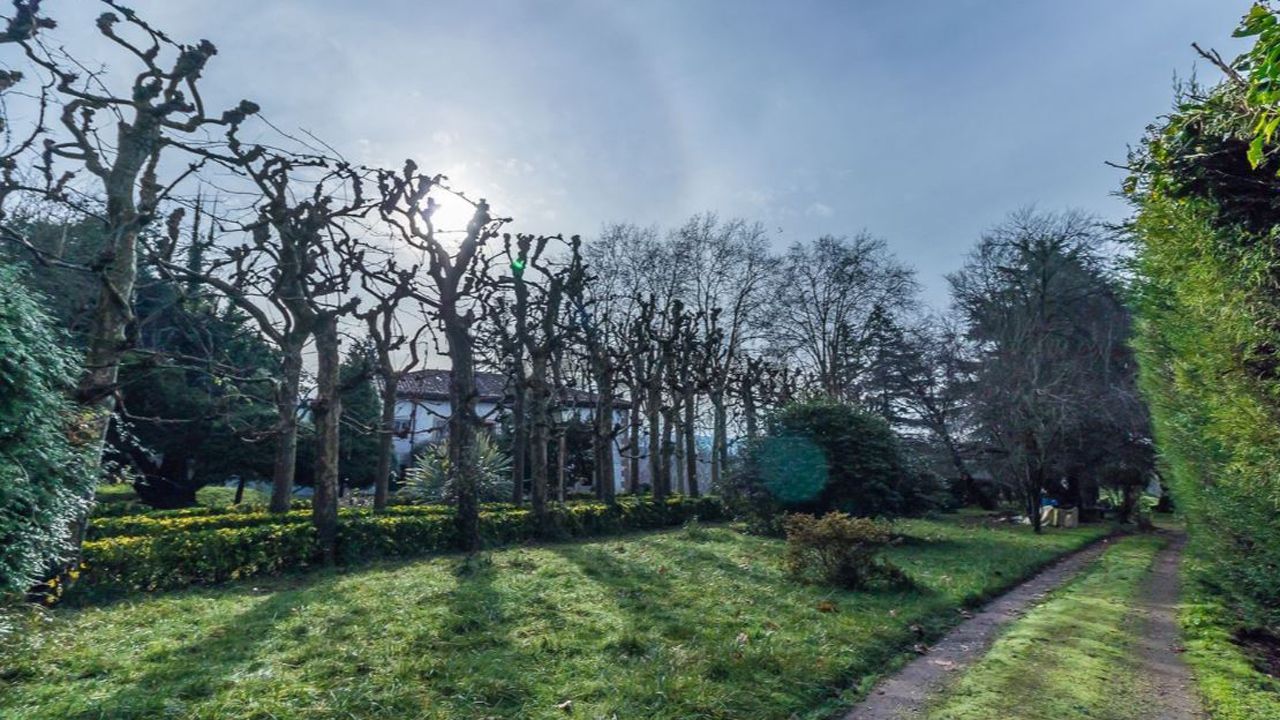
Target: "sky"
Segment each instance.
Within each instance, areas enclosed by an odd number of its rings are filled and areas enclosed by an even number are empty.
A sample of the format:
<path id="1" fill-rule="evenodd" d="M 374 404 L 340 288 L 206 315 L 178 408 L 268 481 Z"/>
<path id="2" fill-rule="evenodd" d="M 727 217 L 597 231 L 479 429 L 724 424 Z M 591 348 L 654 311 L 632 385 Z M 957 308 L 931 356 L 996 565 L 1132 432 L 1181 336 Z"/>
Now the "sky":
<path id="1" fill-rule="evenodd" d="M 870 232 L 919 272 L 926 302 L 946 303 L 945 273 L 955 270 L 983 231 L 1017 208 L 1080 209 L 1117 221 L 1128 211 L 1116 193 L 1124 174 L 1104 162 L 1124 162 L 1126 150 L 1171 103 L 1173 77 L 1217 77 L 1189 46 L 1194 40 L 1232 55 L 1244 48 L 1229 35 L 1249 3 L 1235 0 L 626 0 L 127 0 L 127 5 L 183 43 L 207 37 L 220 49 L 205 74 L 206 102 L 217 108 L 250 97 L 276 127 L 313 133 L 357 163 L 399 166 L 407 156 L 515 220 L 515 229 L 592 236 L 608 221 L 674 227 L 693 213 L 706 211 L 763 222 L 777 248 L 819 236 Z M 88 0 L 45 0 L 46 12 L 61 22 L 57 36 L 80 56 L 96 41 L 92 19 L 101 8 Z"/>

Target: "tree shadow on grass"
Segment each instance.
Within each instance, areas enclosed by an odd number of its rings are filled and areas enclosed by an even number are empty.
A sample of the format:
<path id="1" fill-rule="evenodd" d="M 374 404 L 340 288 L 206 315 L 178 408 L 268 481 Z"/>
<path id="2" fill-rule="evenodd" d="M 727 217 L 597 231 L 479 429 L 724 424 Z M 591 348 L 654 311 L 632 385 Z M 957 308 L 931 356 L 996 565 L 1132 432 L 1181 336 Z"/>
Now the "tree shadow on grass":
<path id="1" fill-rule="evenodd" d="M 623 634 L 613 642 L 614 649 L 626 657 L 643 654 L 643 639 L 653 630 L 657 630 L 665 639 L 677 642 L 688 637 L 687 619 L 681 616 L 680 609 L 671 600 L 674 594 L 674 588 L 669 577 L 662 571 L 628 559 L 622 554 L 601 544 L 583 544 L 554 547 L 552 551 L 576 566 L 585 577 L 607 590 L 628 618 L 628 625 Z"/>
<path id="2" fill-rule="evenodd" d="M 173 713 L 175 706 L 194 705 L 215 695 L 227 685 L 230 674 L 254 660 L 261 644 L 271 637 L 280 621 L 299 608 L 340 602 L 329 582 L 304 589 L 280 591 L 264 597 L 245 597 L 250 604 L 244 611 L 188 637 L 178 646 L 155 653 L 147 653 L 144 661 L 146 670 L 90 709 L 67 716 L 73 720 L 147 718 Z M 323 629 L 330 632 L 335 627 L 331 624 Z"/>
<path id="3" fill-rule="evenodd" d="M 455 708 L 458 717 L 476 713 L 488 717 L 522 717 L 533 692 L 528 681 L 527 667 L 537 660 L 535 650 L 520 647 L 513 637 L 522 608 L 511 608 L 496 584 L 499 572 L 487 554 L 456 558 L 451 569 L 457 582 L 447 594 L 443 624 L 418 627 L 409 638 L 404 650 L 440 659 L 413 681 L 430 684 L 432 693 Z"/>

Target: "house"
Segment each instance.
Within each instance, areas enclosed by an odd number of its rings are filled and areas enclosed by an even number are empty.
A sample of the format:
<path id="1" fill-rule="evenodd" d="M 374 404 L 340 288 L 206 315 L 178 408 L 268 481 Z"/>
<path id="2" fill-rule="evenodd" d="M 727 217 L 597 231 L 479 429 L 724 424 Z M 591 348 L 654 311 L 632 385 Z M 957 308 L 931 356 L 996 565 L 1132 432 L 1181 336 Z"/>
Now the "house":
<path id="1" fill-rule="evenodd" d="M 451 413 L 449 396 L 450 370 L 426 369 L 405 374 L 398 383 L 395 421 L 394 454 L 401 467 L 412 463 L 413 448 L 423 443 L 433 443 L 443 441 L 447 434 L 446 426 Z M 477 413 L 487 426 L 496 427 L 510 407 L 512 400 L 505 375 L 478 371 L 475 376 L 477 392 Z M 594 394 L 569 387 L 559 396 L 557 407 L 563 420 L 574 416 L 589 421 L 594 415 L 597 398 Z M 625 485 L 625 466 L 618 443 L 626 439 L 616 438 L 613 449 L 614 459 L 615 488 L 620 491 Z M 626 426 L 629 403 L 620 399 L 615 404 L 615 426 Z"/>

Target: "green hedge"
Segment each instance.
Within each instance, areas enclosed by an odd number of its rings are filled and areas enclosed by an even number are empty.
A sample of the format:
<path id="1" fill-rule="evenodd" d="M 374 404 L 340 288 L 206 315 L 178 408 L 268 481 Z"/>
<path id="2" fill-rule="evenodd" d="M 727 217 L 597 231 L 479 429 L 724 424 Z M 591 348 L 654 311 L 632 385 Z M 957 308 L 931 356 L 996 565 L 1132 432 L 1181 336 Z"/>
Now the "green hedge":
<path id="1" fill-rule="evenodd" d="M 169 518 L 214 516 L 228 514 L 257 513 L 265 510 L 264 504 L 244 503 L 239 505 L 211 506 L 196 506 L 173 509 L 157 509 L 138 502 L 97 502 L 91 513 L 91 517 L 97 519 L 128 517 L 145 517 L 157 519 Z M 310 501 L 303 499 L 297 499 L 292 502 L 293 509 L 305 509 L 310 507 Z"/>
<path id="2" fill-rule="evenodd" d="M 154 590 L 205 584 L 304 569 L 318 563 L 319 553 L 314 529 L 309 523 L 288 521 L 278 521 L 238 527 L 222 527 L 105 538 L 86 542 L 82 550 L 86 566 L 81 585 L 99 591 Z M 674 526 L 694 517 L 711 521 L 725 518 L 721 503 L 715 498 L 688 498 L 677 496 L 663 501 L 623 499 L 613 506 L 591 502 L 552 507 L 547 529 L 540 531 L 531 510 L 501 506 L 481 512 L 481 532 L 488 546 L 500 546 L 544 537 L 569 538 Z M 380 558 L 411 557 L 450 549 L 457 545 L 453 509 L 434 505 L 377 514 L 361 510 L 344 512 L 339 521 L 339 561 L 345 565 Z"/>
<path id="3" fill-rule="evenodd" d="M 1140 384 L 1150 407 L 1161 462 L 1178 508 L 1186 516 L 1195 554 L 1210 561 L 1196 577 L 1219 593 L 1243 626 L 1280 631 L 1280 439 L 1280 294 L 1276 290 L 1280 267 L 1274 230 L 1256 234 L 1227 219 L 1236 211 L 1183 190 L 1176 195 L 1159 185 L 1134 198 L 1139 207 L 1134 222 L 1134 345 L 1140 366 Z M 1257 182 L 1275 176 L 1276 166 L 1258 171 Z M 1280 211 L 1272 210 L 1271 222 L 1280 227 Z M 1158 174 L 1150 183 L 1174 181 Z"/>
<path id="4" fill-rule="evenodd" d="M 95 518 L 87 529 L 87 538 L 93 540 L 117 537 L 148 536 L 179 532 L 188 532 L 226 528 L 241 528 L 311 522 L 312 514 L 310 507 L 296 509 L 280 514 L 267 513 L 263 507 L 234 512 L 163 515 L 156 513 L 133 515 L 115 518 Z M 451 512 L 448 507 L 442 505 L 390 506 L 381 514 L 392 515 L 431 515 Z M 369 508 L 341 508 L 340 517 L 348 518 L 369 517 L 375 513 Z M 513 507 L 505 505 L 487 505 L 484 509 L 497 510 Z"/>

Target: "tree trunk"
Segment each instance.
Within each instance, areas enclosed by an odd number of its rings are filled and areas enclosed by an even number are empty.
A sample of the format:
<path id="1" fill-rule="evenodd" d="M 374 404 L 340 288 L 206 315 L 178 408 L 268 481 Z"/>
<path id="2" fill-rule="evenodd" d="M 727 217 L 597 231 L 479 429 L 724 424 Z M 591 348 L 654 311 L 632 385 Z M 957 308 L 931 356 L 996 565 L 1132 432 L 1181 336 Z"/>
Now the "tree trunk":
<path id="1" fill-rule="evenodd" d="M 119 142 L 116 160 L 104 182 L 106 198 L 106 240 L 97 260 L 101 265 L 98 275 L 98 298 L 88 331 L 88 346 L 76 392 L 76 402 L 91 412 L 91 419 L 85 425 L 92 431 L 85 443 L 96 469 L 100 465 L 116 403 L 116 389 L 120 362 L 130 343 L 130 327 L 133 321 L 133 303 L 137 273 L 137 238 L 142 226 L 135 197 L 139 174 L 153 154 L 160 152 L 160 118 L 138 112 L 132 125 L 121 123 L 119 127 Z M 89 502 L 71 523 L 70 542 L 75 549 L 72 564 L 79 561 L 79 550 L 87 527 Z"/>
<path id="2" fill-rule="evenodd" d="M 675 436 L 673 455 L 674 464 L 673 492 L 679 494 L 687 494 L 687 481 L 685 457 L 685 446 L 684 442 L 685 432 L 683 420 L 681 420 L 674 429 Z"/>
<path id="3" fill-rule="evenodd" d="M 1041 510 L 1041 493 L 1043 486 L 1043 468 L 1038 465 L 1033 467 L 1029 464 L 1027 471 L 1027 482 L 1026 493 L 1030 519 L 1035 533 L 1039 535 L 1042 531 Z"/>
<path id="4" fill-rule="evenodd" d="M 661 453 L 661 412 L 662 398 L 660 389 L 650 386 L 647 403 L 648 427 L 648 442 L 646 450 L 649 470 L 651 491 L 655 498 L 659 496 L 662 491 L 660 487 L 662 478 Z"/>
<path id="5" fill-rule="evenodd" d="M 514 378 L 513 389 L 513 400 L 511 412 L 512 430 L 512 504 L 521 505 L 524 500 L 524 488 L 528 442 L 528 431 L 525 408 L 527 391 L 522 369 L 518 369 Z M 517 362 L 524 362 L 521 358 Z"/>
<path id="6" fill-rule="evenodd" d="M 684 407 L 684 437 L 685 451 L 687 494 L 692 497 L 699 497 L 697 463 L 695 415 L 695 399 L 691 384 L 687 385 L 685 390 Z"/>
<path id="7" fill-rule="evenodd" d="M 567 438 L 565 432 L 561 432 L 558 437 L 557 450 L 557 496 L 558 502 L 562 504 L 566 502 L 567 498 L 566 493 L 566 468 L 567 446 Z"/>
<path id="8" fill-rule="evenodd" d="M 640 395 L 632 390 L 630 399 L 628 437 L 629 453 L 627 460 L 627 492 L 632 495 L 638 495 L 640 491 L 640 454 L 641 418 Z"/>
<path id="9" fill-rule="evenodd" d="M 724 389 L 720 388 L 711 393 L 710 398 L 713 410 L 713 434 L 710 482 L 711 488 L 719 488 L 728 462 L 727 441 L 727 410 L 725 400 Z"/>
<path id="10" fill-rule="evenodd" d="M 597 379 L 596 386 L 597 398 L 593 426 L 594 430 L 593 439 L 595 462 L 594 473 L 599 498 L 610 505 L 615 501 L 616 491 L 614 473 L 613 451 L 614 387 L 614 370 L 609 361 L 597 363 Z"/>
<path id="11" fill-rule="evenodd" d="M 374 500 L 374 511 L 384 510 L 388 503 L 392 470 L 392 459 L 399 373 L 389 372 L 384 367 L 383 380 L 382 406 L 379 431 L 378 458 Z"/>
<path id="12" fill-rule="evenodd" d="M 663 415 L 663 421 L 660 460 L 661 473 L 659 482 L 655 484 L 655 488 L 662 487 L 660 496 L 655 492 L 655 496 L 664 498 L 670 494 L 672 488 L 671 483 L 674 451 L 675 447 L 674 438 L 674 416 L 676 408 L 667 408 Z"/>
<path id="13" fill-rule="evenodd" d="M 476 452 L 477 417 L 473 342 L 470 333 L 470 317 L 459 316 L 451 304 L 443 302 L 440 313 L 444 326 L 451 366 L 450 389 L 451 412 L 448 422 L 448 453 L 457 506 L 456 515 L 457 539 L 460 549 L 471 553 L 479 550 L 482 544 L 479 527 L 479 471 Z"/>
<path id="14" fill-rule="evenodd" d="M 551 437 L 549 423 L 549 393 L 546 383 L 547 368 L 545 359 L 537 357 L 532 359 L 529 381 L 530 426 L 530 458 L 532 481 L 532 507 L 540 529 L 546 519 L 549 481 L 548 474 L 549 461 L 548 454 Z"/>
<path id="15" fill-rule="evenodd" d="M 742 397 L 746 436 L 748 440 L 756 438 L 758 434 L 757 411 L 754 396 L 752 392 L 749 391 L 744 393 Z"/>
<path id="16" fill-rule="evenodd" d="M 316 399 L 312 404 L 313 416 L 316 432 L 315 479 L 312 513 L 325 565 L 332 565 L 336 562 L 339 482 L 339 430 L 341 414 L 341 401 L 339 369 L 341 363 L 336 315 L 320 319 L 315 331 L 317 358 L 317 382 Z"/>
<path id="17" fill-rule="evenodd" d="M 291 507 L 296 465 L 298 434 L 298 416 L 302 362 L 302 353 L 305 337 L 295 333 L 287 338 L 281 349 L 283 356 L 280 381 L 277 390 L 277 426 L 272 495 L 269 510 L 274 513 L 286 513 Z"/>

